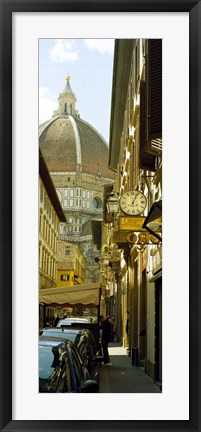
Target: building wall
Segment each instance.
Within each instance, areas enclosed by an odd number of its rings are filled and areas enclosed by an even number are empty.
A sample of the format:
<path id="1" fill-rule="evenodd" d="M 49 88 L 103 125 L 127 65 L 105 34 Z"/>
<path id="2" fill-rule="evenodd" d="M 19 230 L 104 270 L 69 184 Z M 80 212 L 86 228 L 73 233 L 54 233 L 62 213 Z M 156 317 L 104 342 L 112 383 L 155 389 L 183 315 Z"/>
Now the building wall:
<path id="1" fill-rule="evenodd" d="M 57 173 L 51 173 L 58 195 L 61 204 L 67 219 L 67 225 L 61 225 L 61 235 L 72 236 L 81 236 L 83 226 L 93 217 L 102 214 L 103 210 L 103 186 L 106 182 L 111 184 L 112 180 L 101 176 L 96 176 L 84 173 L 80 173 L 80 179 L 79 183 L 75 173 L 70 172 L 61 174 Z"/>
<path id="2" fill-rule="evenodd" d="M 39 287 L 40 289 L 44 288 L 55 287 L 57 278 L 57 247 L 59 231 L 59 219 L 50 200 L 45 187 L 41 179 L 39 179 Z"/>
<path id="3" fill-rule="evenodd" d="M 58 269 L 57 274 L 57 286 L 60 287 L 71 286 L 75 285 L 75 281 L 74 279 L 75 273 L 74 275 L 74 270 L 60 269 Z"/>
<path id="4" fill-rule="evenodd" d="M 78 245 L 73 244 L 65 241 L 66 240 L 59 240 L 58 245 L 58 261 L 57 268 L 58 266 L 57 279 L 57 286 L 71 286 L 77 284 L 83 284 L 85 280 L 85 268 L 86 262 L 85 258 Z"/>
<path id="5" fill-rule="evenodd" d="M 113 89 L 110 146 L 110 166 L 116 169 L 116 178 L 114 188 L 114 192 L 120 196 L 128 190 L 139 190 L 147 197 L 147 206 L 145 210 L 140 216 L 147 216 L 154 202 L 162 198 L 162 131 L 157 133 L 157 150 L 154 146 L 153 140 L 149 138 L 153 120 L 155 115 L 154 108 L 158 107 L 159 128 L 162 114 L 162 107 L 154 101 L 157 96 L 157 81 L 155 81 L 156 88 L 152 89 L 153 85 L 150 79 L 150 74 L 154 74 L 159 66 L 159 82 L 162 77 L 160 73 L 160 40 L 157 48 L 154 41 L 135 39 L 132 45 L 131 41 L 115 41 L 115 66 L 113 78 Z M 122 303 L 121 310 L 122 317 L 117 319 L 122 322 L 120 330 L 120 338 L 122 342 L 128 344 L 129 351 L 133 356 L 135 347 L 135 362 L 140 366 L 144 366 L 146 373 L 156 380 L 157 361 L 161 354 L 161 288 L 157 287 L 157 307 L 156 303 L 156 284 L 153 279 L 155 275 L 162 267 L 162 245 L 142 244 L 131 244 L 130 255 L 128 260 L 127 277 L 127 300 L 121 298 Z M 122 238 L 121 231 L 116 237 L 119 248 L 127 249 L 128 241 Z M 131 65 L 126 79 L 124 69 L 121 65 L 126 62 Z M 128 335 L 127 339 L 125 333 L 125 323 L 129 318 Z M 122 284 L 122 278 L 120 277 L 118 288 L 120 292 Z M 120 105 L 125 93 L 125 106 Z M 158 307 L 158 313 L 158 325 L 156 321 L 156 311 Z M 125 215 L 120 208 L 119 217 Z M 120 112 L 123 118 L 116 120 Z M 156 358 L 156 346 L 159 351 Z M 123 129 L 118 129 L 121 123 Z M 119 156 L 116 163 L 117 151 Z M 121 83 L 121 87 L 116 83 Z M 150 112 L 151 116 L 146 115 Z"/>

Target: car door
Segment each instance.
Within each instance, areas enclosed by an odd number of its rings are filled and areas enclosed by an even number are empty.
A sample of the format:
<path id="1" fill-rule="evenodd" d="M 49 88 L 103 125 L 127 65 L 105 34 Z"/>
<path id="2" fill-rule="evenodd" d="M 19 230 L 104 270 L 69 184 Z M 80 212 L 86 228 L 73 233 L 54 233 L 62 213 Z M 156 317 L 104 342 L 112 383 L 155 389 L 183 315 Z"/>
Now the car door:
<path id="1" fill-rule="evenodd" d="M 87 369 L 88 369 L 89 373 L 90 373 L 91 358 L 91 354 L 88 342 L 88 340 L 85 334 L 83 334 L 80 338 L 78 346 L 79 352 L 82 358 L 84 364 Z"/>
<path id="2" fill-rule="evenodd" d="M 71 356 L 71 371 L 73 379 L 74 386 L 75 390 L 73 391 L 77 392 L 81 392 L 80 391 L 83 381 L 90 379 L 90 376 L 87 370 L 82 361 L 82 359 L 77 349 L 73 346 L 72 345 L 70 354 Z"/>
<path id="3" fill-rule="evenodd" d="M 99 369 L 99 363 L 96 361 L 97 349 L 94 339 L 91 333 L 87 333 L 86 338 L 87 336 L 87 342 L 89 354 L 90 360 L 90 372 L 92 379 L 94 379 L 98 381 Z"/>
<path id="4" fill-rule="evenodd" d="M 60 364 L 58 374 L 58 379 L 56 391 L 58 393 L 66 393 L 66 392 L 70 393 L 74 391 L 74 385 L 72 377 L 71 369 L 71 365 L 68 357 L 67 352 L 63 354 L 60 360 Z"/>

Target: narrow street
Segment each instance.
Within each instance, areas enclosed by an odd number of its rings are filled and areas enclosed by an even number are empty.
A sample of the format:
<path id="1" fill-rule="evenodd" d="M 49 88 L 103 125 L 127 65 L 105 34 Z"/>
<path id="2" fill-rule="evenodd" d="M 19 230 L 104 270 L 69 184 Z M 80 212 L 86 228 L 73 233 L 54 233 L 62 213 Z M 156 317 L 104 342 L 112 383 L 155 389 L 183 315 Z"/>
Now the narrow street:
<path id="1" fill-rule="evenodd" d="M 72 69 L 72 74 L 62 70 L 57 89 L 58 95 L 54 110 L 39 123 L 39 179 L 40 183 L 39 224 L 39 329 L 55 327 L 60 320 L 64 320 L 64 327 L 69 326 L 69 318 L 73 318 L 80 328 L 91 331 L 98 346 L 101 329 L 103 346 L 110 340 L 119 341 L 108 345 L 112 364 L 100 367 L 100 393 L 150 393 L 161 392 L 162 386 L 163 303 L 162 280 L 162 53 L 162 39 L 143 39 L 121 39 L 107 40 L 110 47 L 111 56 L 104 82 L 102 74 L 98 77 L 100 70 L 97 66 L 102 57 L 97 53 L 93 55 L 94 75 L 100 92 L 92 106 L 88 96 L 93 92 L 90 84 L 87 93 L 82 94 L 83 86 L 79 89 L 81 76 Z M 75 333 L 71 340 L 77 347 L 72 347 L 72 377 L 83 366 L 76 363 L 75 348 L 79 351 L 88 366 L 89 375 L 92 379 L 97 375 L 91 369 L 90 353 L 94 354 L 94 343 L 85 331 L 78 339 Z M 107 140 L 91 121 L 96 121 L 93 115 L 86 119 L 84 109 L 78 110 L 79 105 L 92 108 L 98 119 L 102 118 L 96 110 L 97 100 L 102 99 L 103 89 L 109 97 L 103 106 L 110 104 L 110 117 L 107 121 Z M 82 61 L 88 57 L 88 47 L 79 38 L 76 42 L 77 50 L 83 50 Z M 43 56 L 40 60 L 41 74 L 48 76 L 52 63 L 43 68 Z M 44 40 L 41 44 L 41 51 L 49 52 L 49 42 Z M 51 43 L 53 53 L 62 47 L 54 39 Z M 76 391 L 85 390 L 80 379 L 78 387 L 69 387 Z M 73 50 L 75 41 L 68 42 Z M 105 84 L 101 92 L 99 81 Z M 110 77 L 110 87 L 105 88 Z M 88 71 L 93 75 L 91 66 Z M 55 86 L 55 75 L 52 79 Z M 115 334 L 116 340 L 110 337 Z"/>
<path id="2" fill-rule="evenodd" d="M 120 343 L 109 343 L 109 350 L 110 360 L 112 365 L 103 365 L 100 369 L 100 393 L 157 393 L 161 392 L 159 387 L 153 382 L 149 376 L 145 374 L 142 367 L 132 366 L 131 356 L 130 358 L 127 354 L 127 349 L 122 347 Z"/>

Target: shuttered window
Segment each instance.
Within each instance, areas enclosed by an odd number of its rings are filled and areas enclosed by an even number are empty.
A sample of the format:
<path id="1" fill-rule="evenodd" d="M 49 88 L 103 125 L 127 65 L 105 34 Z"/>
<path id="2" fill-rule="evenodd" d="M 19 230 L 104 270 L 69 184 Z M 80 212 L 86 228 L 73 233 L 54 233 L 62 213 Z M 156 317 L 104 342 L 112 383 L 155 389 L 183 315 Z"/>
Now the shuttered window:
<path id="1" fill-rule="evenodd" d="M 148 136 L 149 150 L 153 152 L 160 153 L 162 150 L 162 39 L 150 39 L 148 42 L 147 69 L 147 91 L 148 113 Z"/>
<path id="2" fill-rule="evenodd" d="M 148 48 L 146 62 L 146 81 L 141 81 L 140 88 L 140 168 L 148 170 L 155 171 L 156 167 L 156 156 L 161 156 L 162 148 L 162 39 L 150 39 L 148 42 Z"/>
<path id="3" fill-rule="evenodd" d="M 141 81 L 140 86 L 140 142 L 139 161 L 139 165 L 141 169 L 143 169 L 151 171 L 155 171 L 156 169 L 155 158 L 156 160 L 155 156 L 149 153 L 147 145 L 147 98 L 146 85 L 145 81 Z"/>

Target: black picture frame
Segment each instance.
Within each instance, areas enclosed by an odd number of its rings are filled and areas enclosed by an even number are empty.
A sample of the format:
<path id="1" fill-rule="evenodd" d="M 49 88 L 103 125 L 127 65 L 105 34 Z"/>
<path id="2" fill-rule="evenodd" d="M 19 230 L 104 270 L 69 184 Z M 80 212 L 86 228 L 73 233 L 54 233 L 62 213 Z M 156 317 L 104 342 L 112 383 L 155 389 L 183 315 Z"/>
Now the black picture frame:
<path id="1" fill-rule="evenodd" d="M 201 70 L 200 66 L 201 60 L 201 33 L 200 29 L 201 17 L 201 1 L 188 0 L 166 1 L 160 0 L 150 1 L 146 0 L 116 1 L 62 1 L 48 0 L 18 1 L 0 0 L 1 64 L 1 88 L 0 92 L 1 114 L 0 133 L 1 131 L 0 150 L 1 176 L 0 201 L 1 205 L 0 220 L 1 237 L 0 244 L 1 257 L 0 264 L 1 285 L 0 290 L 1 322 L 1 359 L 0 380 L 1 390 L 0 397 L 1 431 L 84 431 L 123 431 L 127 430 L 162 431 L 201 431 L 201 416 L 200 412 L 201 402 L 200 394 L 201 388 L 200 344 L 201 337 L 199 313 L 201 313 L 200 306 L 200 219 L 200 177 L 199 173 L 200 165 L 200 131 L 199 120 L 200 114 Z M 12 420 L 12 199 L 12 130 L 11 126 L 12 106 L 12 12 L 166 12 L 189 12 L 190 34 L 190 146 L 189 168 L 190 172 L 190 237 L 189 241 L 190 249 L 190 276 L 189 280 L 190 294 L 189 310 L 190 314 L 190 416 L 189 420 L 169 421 L 152 420 L 148 421 L 125 420 L 119 421 L 111 420 L 63 421 L 16 421 Z M 175 364 L 176 369 L 184 359 L 180 358 Z M 102 410 L 104 418 L 104 406 L 100 407 L 100 413 Z"/>

